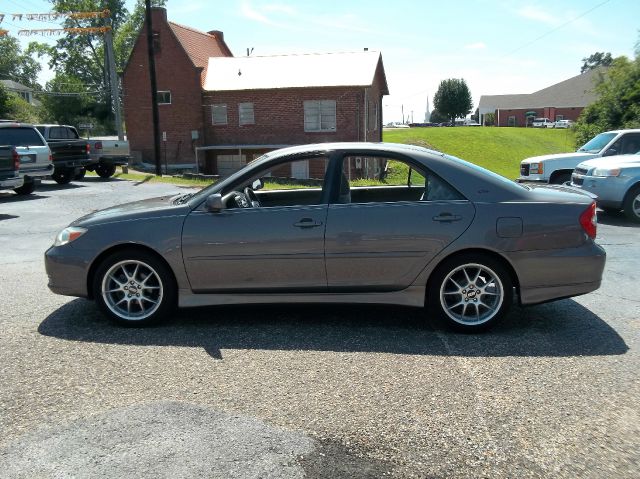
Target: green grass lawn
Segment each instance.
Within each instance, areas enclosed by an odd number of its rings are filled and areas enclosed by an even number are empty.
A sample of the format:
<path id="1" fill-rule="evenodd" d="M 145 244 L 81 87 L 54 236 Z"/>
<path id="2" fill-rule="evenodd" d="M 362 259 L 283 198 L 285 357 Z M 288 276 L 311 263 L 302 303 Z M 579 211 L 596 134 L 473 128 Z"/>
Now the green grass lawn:
<path id="1" fill-rule="evenodd" d="M 384 130 L 383 141 L 388 142 L 418 145 L 444 152 L 486 168 L 514 180 L 519 174 L 519 165 L 521 160 L 533 156 L 574 151 L 575 136 L 570 129 L 554 129 L 491 127 L 450 127 L 442 128 L 431 127 L 390 130 Z"/>

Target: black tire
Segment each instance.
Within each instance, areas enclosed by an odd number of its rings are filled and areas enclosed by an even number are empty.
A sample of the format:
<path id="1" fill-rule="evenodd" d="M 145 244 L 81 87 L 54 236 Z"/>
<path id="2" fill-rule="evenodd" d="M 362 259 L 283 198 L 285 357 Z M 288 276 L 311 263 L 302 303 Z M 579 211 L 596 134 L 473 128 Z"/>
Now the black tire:
<path id="1" fill-rule="evenodd" d="M 628 192 L 623 203 L 623 210 L 626 217 L 630 220 L 634 222 L 640 223 L 640 185 L 637 185 L 632 188 Z"/>
<path id="2" fill-rule="evenodd" d="M 553 184 L 563 184 L 566 182 L 571 180 L 571 173 L 561 173 L 552 177 L 550 183 Z"/>
<path id="3" fill-rule="evenodd" d="M 73 170 L 64 169 L 60 170 L 55 170 L 52 175 L 52 179 L 57 183 L 62 185 L 67 184 L 71 182 L 73 178 Z"/>
<path id="4" fill-rule="evenodd" d="M 112 165 L 97 165 L 95 169 L 96 172 L 100 177 L 105 179 L 110 177 L 114 175 L 116 170 L 116 166 Z"/>
<path id="5" fill-rule="evenodd" d="M 81 168 L 74 176 L 73 180 L 75 181 L 79 181 L 83 179 L 84 178 L 86 173 L 86 169 L 85 168 Z"/>
<path id="6" fill-rule="evenodd" d="M 463 254 L 446 260 L 436 268 L 430 279 L 428 287 L 427 307 L 431 313 L 440 318 L 451 328 L 459 332 L 474 333 L 484 331 L 494 326 L 508 313 L 513 301 L 513 285 L 510 275 L 501 262 L 483 254 Z"/>
<path id="7" fill-rule="evenodd" d="M 177 288 L 173 274 L 166 264 L 151 253 L 139 250 L 124 250 L 113 254 L 106 258 L 96 270 L 93 280 L 93 293 L 99 307 L 108 317 L 120 325 L 130 327 L 141 327 L 159 323 L 175 310 L 177 302 Z"/>
<path id="8" fill-rule="evenodd" d="M 610 216 L 614 216 L 620 213 L 620 209 L 615 208 L 601 207 L 600 208 L 605 214 Z"/>
<path id="9" fill-rule="evenodd" d="M 29 181 L 25 181 L 23 185 L 20 187 L 14 189 L 15 192 L 19 195 L 26 195 L 31 194 L 35 191 L 36 187 L 35 181 L 31 180 Z"/>

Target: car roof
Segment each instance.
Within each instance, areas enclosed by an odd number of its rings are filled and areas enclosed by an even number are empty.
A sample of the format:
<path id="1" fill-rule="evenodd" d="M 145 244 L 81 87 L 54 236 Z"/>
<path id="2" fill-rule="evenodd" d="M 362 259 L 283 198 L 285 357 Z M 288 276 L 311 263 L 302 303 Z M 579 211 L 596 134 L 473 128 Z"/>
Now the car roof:
<path id="1" fill-rule="evenodd" d="M 21 127 L 34 128 L 34 124 L 15 122 L 0 122 L 0 128 Z"/>

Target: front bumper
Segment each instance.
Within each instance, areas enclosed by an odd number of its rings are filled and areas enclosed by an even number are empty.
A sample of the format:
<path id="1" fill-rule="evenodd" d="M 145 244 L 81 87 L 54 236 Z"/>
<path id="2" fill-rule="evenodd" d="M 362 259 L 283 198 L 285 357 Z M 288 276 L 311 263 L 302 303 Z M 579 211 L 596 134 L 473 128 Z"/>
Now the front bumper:
<path id="1" fill-rule="evenodd" d="M 88 297 L 87 280 L 88 271 L 90 266 L 90 260 L 80 251 L 75 250 L 69 245 L 58 247 L 52 246 L 45 253 L 45 267 L 48 278 L 48 286 L 51 291 L 57 294 L 70 296 L 83 297 Z"/>
<path id="2" fill-rule="evenodd" d="M 596 202 L 598 206 L 606 208 L 616 208 L 621 209 L 628 186 L 624 178 L 620 177 L 597 177 L 577 174 L 573 172 L 571 186 L 590 193 L 596 196 Z"/>
<path id="3" fill-rule="evenodd" d="M 519 183 L 532 183 L 547 184 L 548 182 L 546 179 L 538 177 L 525 176 L 521 176 L 515 179 L 515 181 Z"/>

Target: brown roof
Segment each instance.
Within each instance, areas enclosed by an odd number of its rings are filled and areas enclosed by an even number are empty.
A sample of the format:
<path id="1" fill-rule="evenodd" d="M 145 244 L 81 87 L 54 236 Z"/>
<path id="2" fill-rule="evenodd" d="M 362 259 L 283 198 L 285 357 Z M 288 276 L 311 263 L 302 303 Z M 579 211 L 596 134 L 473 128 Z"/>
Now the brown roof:
<path id="1" fill-rule="evenodd" d="M 209 57 L 232 57 L 232 54 L 225 42 L 221 32 L 206 33 L 195 29 L 172 22 L 167 23 L 191 60 L 195 67 L 204 68 L 200 80 L 204 85 Z"/>

